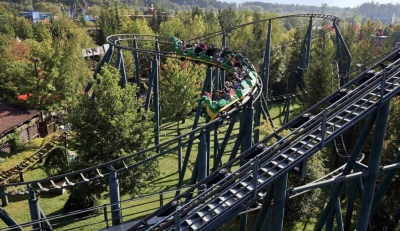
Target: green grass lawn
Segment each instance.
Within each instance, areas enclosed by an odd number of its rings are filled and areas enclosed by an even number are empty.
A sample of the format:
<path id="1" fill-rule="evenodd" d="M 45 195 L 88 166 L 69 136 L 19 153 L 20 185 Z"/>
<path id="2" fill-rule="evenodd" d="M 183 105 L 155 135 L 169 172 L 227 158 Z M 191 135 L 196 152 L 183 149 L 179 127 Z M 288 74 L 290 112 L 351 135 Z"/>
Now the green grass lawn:
<path id="1" fill-rule="evenodd" d="M 148 183 L 149 186 L 143 191 L 143 195 L 175 189 L 178 179 L 178 151 L 173 152 L 159 159 L 159 177 Z M 160 196 L 156 195 L 143 199 L 135 200 L 129 195 L 125 195 L 120 198 L 127 201 L 122 203 L 123 222 L 132 221 L 149 213 L 160 206 Z M 39 204 L 45 214 L 48 217 L 63 213 L 63 207 L 68 197 L 68 193 L 61 195 L 56 195 L 52 193 L 41 192 L 39 196 Z M 28 195 L 19 195 L 17 196 L 9 196 L 10 205 L 3 208 L 19 223 L 30 222 L 30 217 L 28 199 Z M 96 217 L 75 222 L 69 222 L 58 227 L 57 230 L 70 230 L 76 227 L 92 224 L 87 227 L 77 228 L 80 230 L 97 230 L 105 227 L 104 216 L 102 212 Z M 160 143 L 164 142 L 176 136 L 177 122 L 165 121 L 162 125 L 160 135 Z M 188 167 L 185 173 L 184 187 L 188 185 L 196 158 L 198 150 L 198 139 L 196 139 L 191 150 Z M 270 112 L 274 122 L 275 127 L 279 127 L 283 118 L 282 112 L 283 108 L 283 103 L 270 104 Z M 17 154 L 15 158 L 10 158 L 9 165 L 14 165 L 38 148 L 43 141 L 38 139 L 32 142 L 30 149 L 25 152 Z M 25 181 L 47 178 L 40 164 L 25 173 Z M 223 163 L 227 162 L 234 144 L 236 136 L 239 132 L 239 122 L 237 122 L 227 147 L 223 156 Z M 220 230 L 238 230 L 238 226 L 236 218 L 223 226 Z M 193 118 L 186 120 L 185 124 L 180 124 L 182 134 L 190 131 L 193 123 Z M 218 136 L 219 142 L 222 142 L 228 125 L 225 126 L 218 129 Z M 210 165 L 210 170 L 213 166 L 214 142 L 211 142 Z M 164 195 L 164 204 L 170 201 L 169 197 L 173 197 L 174 192 L 169 192 Z M 104 193 L 104 197 L 100 203 L 105 205 L 110 203 L 108 194 Z M 296 223 L 289 226 L 295 229 L 299 228 L 303 229 L 304 223 Z M 256 218 L 250 214 L 249 219 L 249 224 L 254 223 Z M 186 153 L 186 146 L 182 150 L 182 160 Z M 201 118 L 200 124 L 205 124 L 205 119 Z M 0 229 L 6 227 L 5 223 L 1 223 Z M 297 106 L 292 106 L 293 111 L 299 108 Z M 108 219 L 111 218 L 108 207 Z M 312 218 L 308 224 L 315 222 Z M 73 148 L 73 143 L 68 145 Z M 210 138 L 213 139 L 213 131 Z M 72 138 L 70 142 L 74 142 Z"/>

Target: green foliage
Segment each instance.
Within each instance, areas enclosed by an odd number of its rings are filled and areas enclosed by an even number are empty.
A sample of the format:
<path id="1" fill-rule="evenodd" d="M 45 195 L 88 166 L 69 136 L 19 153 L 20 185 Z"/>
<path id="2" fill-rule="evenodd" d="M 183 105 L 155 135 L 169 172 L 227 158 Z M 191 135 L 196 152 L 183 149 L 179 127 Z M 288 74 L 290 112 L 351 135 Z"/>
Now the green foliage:
<path id="1" fill-rule="evenodd" d="M 165 22 L 162 22 L 160 26 L 159 33 L 161 35 L 166 37 L 170 37 L 172 36 L 185 38 L 189 37 L 187 35 L 187 30 L 184 25 L 182 20 L 178 17 L 174 17 Z"/>
<path id="2" fill-rule="evenodd" d="M 202 87 L 202 82 L 205 78 L 205 68 L 189 62 L 183 62 L 177 59 L 167 59 L 160 73 L 160 103 L 162 106 L 161 115 L 166 118 L 177 117 L 178 119 L 184 117 L 194 109 L 199 105 L 197 100 Z"/>
<path id="3" fill-rule="evenodd" d="M 142 101 L 135 98 L 137 87 L 128 84 L 125 88 L 121 88 L 118 84 L 119 80 L 119 74 L 116 68 L 105 66 L 98 77 L 99 84 L 94 83 L 93 88 L 95 99 L 82 94 L 78 98 L 78 104 L 69 112 L 69 121 L 71 122 L 75 132 L 75 137 L 79 142 L 76 147 L 79 152 L 73 166 L 74 170 L 85 168 L 116 159 L 147 148 L 151 144 L 153 133 L 152 113 L 138 110 L 142 107 Z M 146 182 L 156 176 L 155 168 L 157 163 L 151 162 L 140 166 L 130 171 L 126 171 L 121 175 L 119 175 L 120 185 L 123 193 L 128 192 L 133 194 L 137 194 L 146 186 Z M 83 196 L 95 195 L 97 198 L 108 188 L 106 179 L 92 184 L 85 185 L 71 192 L 71 197 L 78 197 L 75 192 L 79 193 Z M 151 156 L 151 153 L 146 153 L 136 156 L 126 161 L 128 165 L 141 161 Z M 113 166 L 116 169 L 124 167 L 122 164 Z M 101 171 L 108 171 L 106 168 Z"/>
<path id="4" fill-rule="evenodd" d="M 339 87 L 338 68 L 335 61 L 333 61 L 334 53 L 334 48 L 332 43 L 326 36 L 321 36 L 316 39 L 313 44 L 313 48 L 311 54 L 311 60 L 308 68 L 304 76 L 307 88 L 307 94 L 303 102 L 304 110 L 310 107 L 315 104 L 335 90 Z"/>
<path id="5" fill-rule="evenodd" d="M 11 151 L 14 153 L 24 150 L 25 146 L 23 142 L 22 141 L 20 134 L 16 132 L 13 132 L 9 137 L 8 141 L 10 145 Z"/>
<path id="6" fill-rule="evenodd" d="M 23 39 L 26 39 L 33 38 L 33 30 L 31 24 L 27 19 L 23 18 L 18 18 L 16 22 L 15 23 L 15 35 Z"/>
<path id="7" fill-rule="evenodd" d="M 296 198 L 286 201 L 285 210 L 285 218 L 289 221 L 295 221 L 305 217 L 311 216 L 315 211 L 315 206 L 323 199 L 323 195 L 320 189 L 314 189 L 314 190 L 298 196 Z M 324 156 L 331 154 L 331 151 L 327 149 L 322 152 L 317 153 L 310 157 L 307 161 L 307 173 L 305 178 L 303 179 L 294 174 L 288 174 L 288 187 L 294 187 L 304 185 L 312 181 L 319 179 L 327 173 L 327 169 L 324 162 L 325 161 Z"/>
<path id="8" fill-rule="evenodd" d="M 87 193 L 87 192 L 83 189 L 87 187 L 84 185 L 79 187 L 74 187 L 71 189 L 71 193 L 69 197 L 64 206 L 65 213 L 66 212 L 71 212 L 77 210 L 81 210 L 89 208 L 92 208 L 96 206 L 101 206 L 99 198 L 96 197 Z M 98 210 L 92 210 L 89 212 L 80 214 L 81 216 L 86 215 L 97 214 L 101 212 L 100 209 Z"/>
<path id="9" fill-rule="evenodd" d="M 105 43 L 108 36 L 113 34 L 117 34 L 119 29 L 119 23 L 120 19 L 116 17 L 120 16 L 115 14 L 119 11 L 115 9 L 109 8 L 107 9 L 103 9 L 100 14 L 99 21 L 99 25 L 101 29 L 103 36 L 102 44 L 103 43 Z"/>
<path id="10" fill-rule="evenodd" d="M 52 39 L 51 36 L 51 34 L 49 29 L 45 24 L 41 22 L 36 22 L 38 23 L 33 24 L 33 32 L 34 36 L 33 37 L 36 41 L 41 42 Z"/>
<path id="11" fill-rule="evenodd" d="M 47 156 L 44 163 L 44 170 L 46 174 L 50 176 L 55 175 L 59 175 L 63 174 L 68 173 L 67 168 L 67 157 L 65 152 L 65 148 L 61 147 L 56 147 L 58 148 L 53 149 Z"/>

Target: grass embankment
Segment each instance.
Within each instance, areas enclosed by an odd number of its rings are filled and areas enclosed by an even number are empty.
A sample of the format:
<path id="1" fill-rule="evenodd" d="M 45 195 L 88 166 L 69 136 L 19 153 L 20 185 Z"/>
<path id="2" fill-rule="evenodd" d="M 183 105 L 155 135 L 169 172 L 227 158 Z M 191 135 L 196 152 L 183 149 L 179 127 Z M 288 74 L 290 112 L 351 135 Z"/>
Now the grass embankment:
<path id="1" fill-rule="evenodd" d="M 55 134 L 52 134 L 44 138 L 36 138 L 25 144 L 22 151 L 12 155 L 7 158 L 2 159 L 0 163 L 0 172 L 3 171 L 7 170 L 18 164 L 28 157 L 35 153 L 38 149 L 51 140 Z"/>
<path id="2" fill-rule="evenodd" d="M 159 160 L 160 164 L 160 177 L 149 183 L 149 187 L 143 191 L 143 194 L 147 194 L 174 189 L 178 180 L 178 155 L 176 150 L 173 153 L 166 155 Z M 159 195 L 135 201 L 121 203 L 124 217 L 123 223 L 129 221 L 152 212 L 148 210 L 160 207 Z M 61 195 L 55 195 L 51 193 L 43 192 L 39 194 L 39 205 L 48 218 L 49 217 L 63 213 L 63 207 L 68 197 L 68 193 Z M 4 208 L 18 223 L 30 222 L 30 217 L 28 199 L 27 195 L 9 196 L 10 205 Z M 104 217 L 101 213 L 97 217 L 76 222 L 70 222 L 55 229 L 58 230 L 70 230 L 76 227 L 92 224 L 99 222 L 99 224 L 87 226 L 80 230 L 97 230 L 105 227 Z M 160 136 L 161 143 L 166 141 L 176 136 L 177 132 L 173 130 L 177 128 L 176 122 L 165 122 L 162 126 Z M 187 185 L 190 179 L 197 154 L 197 147 L 198 139 L 196 139 L 192 149 L 187 170 L 185 173 L 185 185 Z M 282 112 L 283 104 L 271 104 L 270 109 L 271 117 L 273 118 L 275 126 L 279 127 L 283 118 Z M 38 164 L 25 174 L 25 181 L 45 178 L 46 176 L 41 167 L 42 164 Z M 223 162 L 227 161 L 234 144 L 235 139 L 239 131 L 239 121 L 235 126 L 234 130 L 223 158 Z M 235 218 L 223 226 L 220 230 L 238 230 L 238 222 Z M 36 140 L 31 144 L 32 148 L 22 153 L 16 155 L 30 156 L 39 146 L 39 144 L 44 141 Z M 190 128 L 193 123 L 193 119 L 187 119 L 185 124 L 180 124 L 182 134 L 191 130 Z M 227 127 L 218 129 L 218 136 L 219 142 L 222 142 Z M 299 223 L 287 225 L 293 230 L 303 229 L 305 224 Z M 100 204 L 110 204 L 109 197 L 106 192 Z M 211 142 L 211 150 L 210 169 L 213 165 L 213 151 L 214 142 Z M 171 197 L 175 194 L 172 192 L 164 195 L 164 204 L 171 200 L 166 197 Z M 12 166 L 22 160 L 24 157 L 13 158 Z M 250 227 L 255 221 L 255 216 L 250 214 L 249 219 Z M 132 200 L 131 196 L 125 194 L 120 200 Z M 186 153 L 186 148 L 182 148 L 182 159 Z M 0 229 L 6 227 L 6 224 L 1 224 Z M 298 109 L 298 107 L 292 106 L 292 110 Z M 316 221 L 312 218 L 310 222 Z M 108 219 L 111 219 L 110 213 Z M 204 119 L 200 122 L 204 123 Z"/>

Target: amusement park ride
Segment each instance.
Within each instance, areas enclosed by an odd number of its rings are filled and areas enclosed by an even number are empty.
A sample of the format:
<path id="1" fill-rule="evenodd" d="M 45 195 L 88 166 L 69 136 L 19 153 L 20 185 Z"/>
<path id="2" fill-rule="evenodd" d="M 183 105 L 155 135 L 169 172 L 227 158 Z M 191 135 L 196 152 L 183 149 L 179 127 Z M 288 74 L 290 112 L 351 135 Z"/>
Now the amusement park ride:
<path id="1" fill-rule="evenodd" d="M 153 104 L 155 127 L 155 146 L 146 150 L 96 166 L 62 175 L 28 182 L 2 182 L 2 204 L 7 205 L 7 198 L 15 194 L 28 193 L 32 222 L 19 224 L 3 211 L 0 216 L 8 226 L 7 230 L 20 230 L 24 227 L 32 226 L 34 230 L 51 230 L 59 225 L 55 217 L 46 217 L 38 203 L 37 192 L 53 190 L 44 186 L 62 180 L 66 182 L 65 189 L 104 178 L 109 178 L 110 203 L 101 207 L 105 212 L 104 216 L 105 230 L 215 230 L 231 219 L 239 215 L 241 230 L 246 230 L 247 218 L 246 211 L 257 203 L 261 204 L 254 230 L 283 230 L 285 201 L 319 187 L 332 185 L 328 202 L 319 217 L 315 230 L 332 229 L 335 218 L 337 230 L 349 230 L 351 226 L 361 230 L 367 230 L 370 217 L 383 197 L 400 164 L 400 151 L 390 166 L 379 165 L 391 98 L 400 94 L 400 49 L 394 50 L 349 81 L 351 56 L 338 28 L 339 19 L 335 16 L 318 14 L 301 14 L 266 19 L 268 26 L 263 69 L 260 76 L 249 60 L 241 54 L 232 51 L 221 57 L 222 50 L 196 52 L 195 42 L 149 35 L 113 35 L 108 37 L 109 49 L 95 70 L 95 77 L 104 64 L 113 62 L 120 72 L 120 84 L 123 88 L 127 83 L 123 52 L 132 52 L 135 64 L 135 83 L 141 86 L 139 54 L 152 56 L 149 84 L 145 105 L 146 111 Z M 190 132 L 160 144 L 159 80 L 158 63 L 162 57 L 170 57 L 204 64 L 207 69 L 201 97 Z M 301 51 L 289 83 L 285 106 L 285 124 L 261 141 L 259 131 L 252 128 L 260 125 L 261 118 L 270 119 L 267 107 L 272 21 L 293 17 L 309 18 L 308 29 L 300 47 Z M 123 204 L 119 194 L 118 173 L 133 169 L 138 165 L 179 151 L 179 179 L 176 186 L 177 191 L 173 199 L 142 219 L 123 223 Z M 309 64 L 314 20 L 330 20 L 336 37 L 336 54 L 335 61 L 339 64 L 340 88 L 289 122 L 290 103 L 297 85 L 302 85 L 303 75 Z M 323 178 L 305 185 L 288 188 L 287 183 L 288 174 L 294 173 L 303 178 L 307 174 L 307 159 L 331 143 L 346 164 Z M 364 126 L 349 154 L 343 144 L 343 134 L 359 124 Z M 149 159 L 127 166 L 125 161 L 140 153 L 156 151 L 156 155 Z M 363 156 L 361 152 L 367 137 L 372 132 L 373 138 L 368 163 L 362 164 Z M 197 155 L 189 185 L 184 185 L 184 178 L 191 153 Z M 207 36 L 222 36 L 222 46 L 227 47 L 225 35 L 235 29 L 262 22 L 258 21 L 230 28 Z M 357 218 L 353 213 L 357 189 L 362 191 L 361 203 Z M 222 97 L 215 94 L 222 91 L 226 82 L 230 85 L 235 81 L 238 87 L 228 91 Z M 227 162 L 223 163 L 222 156 L 227 153 L 226 147 L 229 140 L 235 141 Z M 231 136 L 236 121 L 241 122 L 238 136 Z M 223 140 L 219 143 L 217 133 L 222 127 L 226 129 Z M 378 174 L 387 173 L 381 185 L 376 185 Z M 204 107 L 208 117 L 203 125 L 199 123 Z M 346 213 L 342 215 L 343 197 L 348 196 Z M 142 48 L 143 43 L 154 43 L 154 51 Z M 125 168 L 117 169 L 108 167 L 122 163 Z M 265 146 L 272 139 L 278 139 L 273 145 Z M 196 154 L 191 148 L 196 143 L 198 147 Z M 181 147 L 186 147 L 186 154 L 181 153 Z M 86 92 L 90 91 L 91 86 L 87 85 Z M 110 219 L 113 226 L 107 227 Z M 344 195 L 344 187 L 349 188 Z M 65 214 L 64 219 L 73 214 Z"/>

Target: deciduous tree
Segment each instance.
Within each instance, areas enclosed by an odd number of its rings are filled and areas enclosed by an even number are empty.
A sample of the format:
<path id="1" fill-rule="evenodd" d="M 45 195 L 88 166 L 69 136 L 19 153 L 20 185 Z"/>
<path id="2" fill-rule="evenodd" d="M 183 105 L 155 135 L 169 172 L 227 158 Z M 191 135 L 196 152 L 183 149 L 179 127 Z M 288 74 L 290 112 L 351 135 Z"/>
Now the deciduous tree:
<path id="1" fill-rule="evenodd" d="M 135 98 L 137 87 L 129 84 L 123 89 L 118 85 L 119 79 L 119 73 L 115 68 L 105 66 L 102 70 L 98 77 L 99 84 L 94 83 L 93 88 L 95 95 L 95 99 L 82 94 L 80 95 L 78 103 L 69 114 L 69 120 L 72 124 L 75 134 L 76 140 L 78 140 L 77 148 L 78 152 L 75 162 L 72 166 L 74 170 L 82 169 L 116 159 L 136 152 L 145 149 L 151 144 L 153 133 L 153 122 L 151 122 L 152 113 L 138 110 L 142 107 L 142 101 Z M 137 194 L 145 186 L 147 181 L 152 179 L 156 175 L 154 162 L 141 165 L 131 171 L 126 171 L 119 175 L 120 184 L 122 191 Z M 88 198 L 92 199 L 100 197 L 103 192 L 107 190 L 107 181 L 103 180 L 94 184 L 86 184 L 80 187 L 76 187 L 71 191 L 71 195 L 65 206 L 69 208 L 84 198 Z M 127 160 L 125 163 L 130 164 L 141 161 L 149 157 L 152 154 L 144 153 Z M 113 166 L 116 169 L 124 167 L 122 162 Z M 86 206 L 91 206 L 91 200 Z M 106 168 L 100 171 L 108 171 Z"/>

